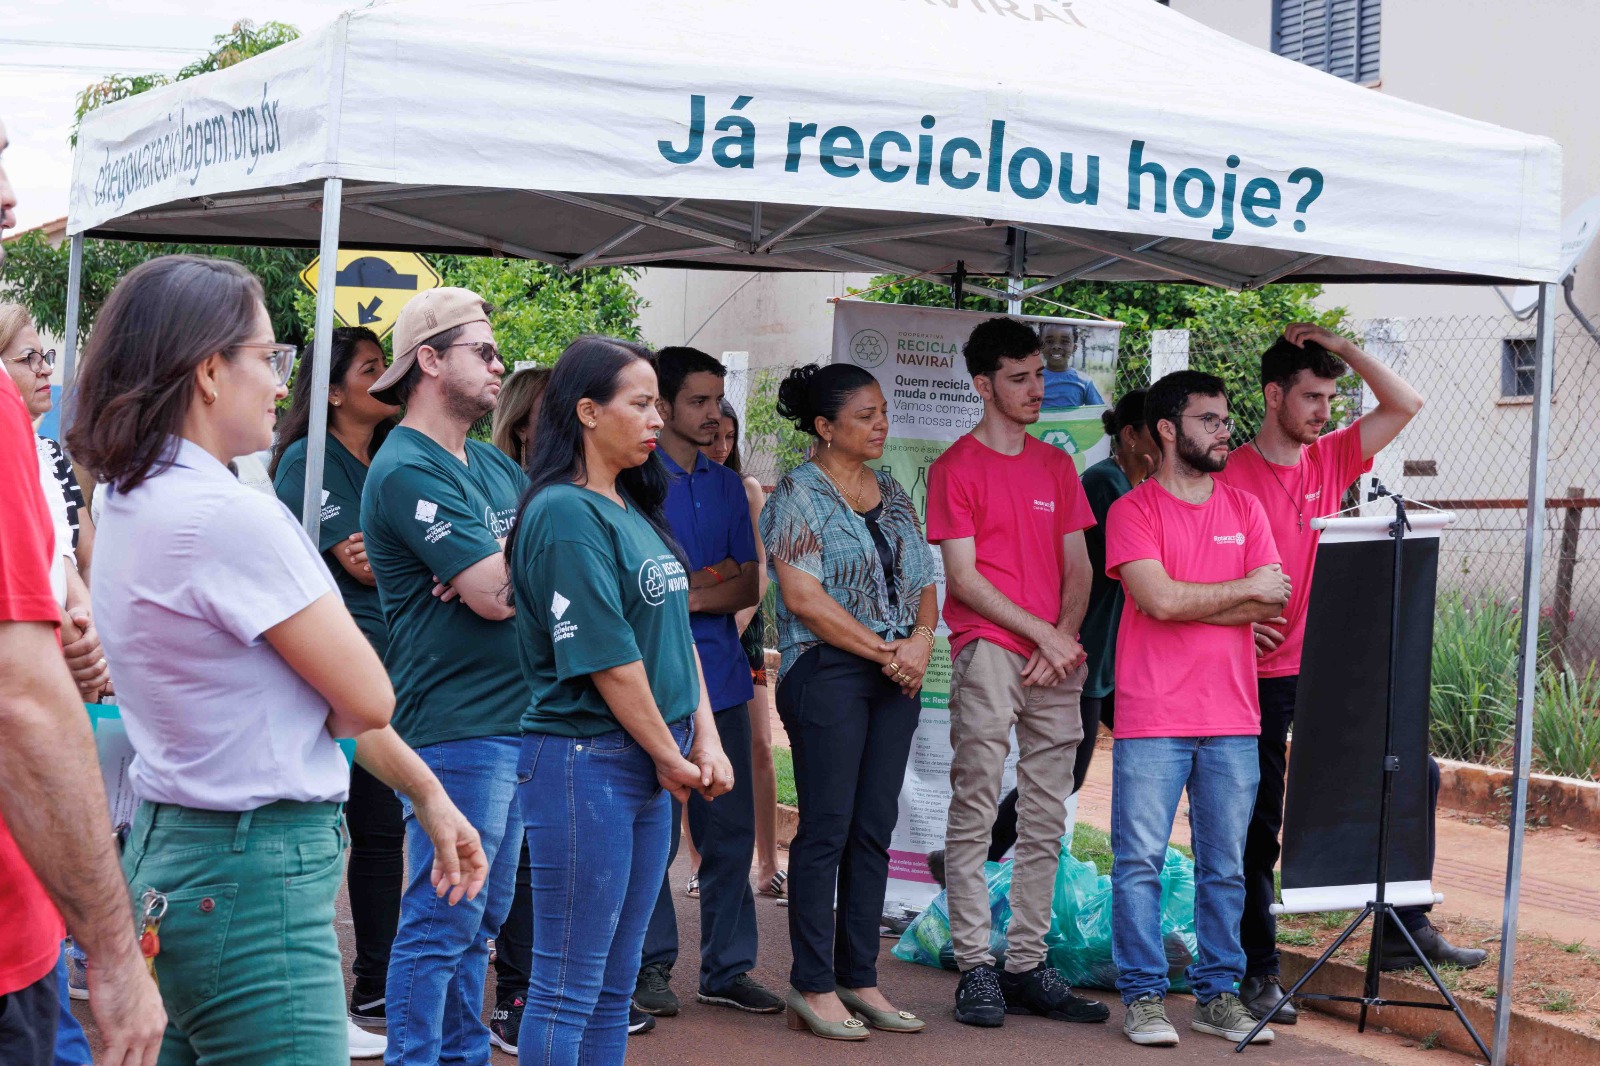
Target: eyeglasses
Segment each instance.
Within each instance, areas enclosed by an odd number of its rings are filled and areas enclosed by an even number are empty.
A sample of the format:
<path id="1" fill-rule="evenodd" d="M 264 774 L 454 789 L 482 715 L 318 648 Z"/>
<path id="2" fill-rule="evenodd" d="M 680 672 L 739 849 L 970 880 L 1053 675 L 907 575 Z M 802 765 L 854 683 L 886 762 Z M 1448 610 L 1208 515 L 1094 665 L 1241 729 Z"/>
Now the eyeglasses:
<path id="1" fill-rule="evenodd" d="M 268 353 L 267 360 L 276 378 L 279 385 L 286 385 L 293 371 L 298 353 L 298 348 L 294 345 L 260 342 L 246 342 L 235 345 L 236 348 L 256 348 L 265 349 Z"/>
<path id="2" fill-rule="evenodd" d="M 500 352 L 496 345 L 490 342 L 458 342 L 447 346 L 446 349 L 459 347 L 471 349 L 483 361 L 486 366 L 492 366 L 501 360 Z"/>
<path id="3" fill-rule="evenodd" d="M 1209 413 L 1200 415 L 1184 415 L 1180 417 L 1199 419 L 1202 428 L 1205 433 L 1215 435 L 1221 427 L 1226 429 L 1230 435 L 1236 428 L 1236 421 L 1231 417 L 1223 417 Z"/>
<path id="4" fill-rule="evenodd" d="M 53 369 L 57 361 L 57 354 L 56 350 L 41 351 L 34 349 L 24 350 L 22 355 L 9 361 L 19 364 L 25 363 L 33 373 L 40 373 L 48 369 Z"/>

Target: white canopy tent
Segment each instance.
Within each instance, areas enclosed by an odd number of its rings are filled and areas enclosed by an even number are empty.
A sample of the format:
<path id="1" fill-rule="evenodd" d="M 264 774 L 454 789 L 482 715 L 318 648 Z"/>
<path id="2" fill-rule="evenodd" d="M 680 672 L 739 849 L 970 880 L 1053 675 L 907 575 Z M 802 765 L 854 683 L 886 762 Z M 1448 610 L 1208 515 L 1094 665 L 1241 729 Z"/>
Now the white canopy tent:
<path id="1" fill-rule="evenodd" d="M 1283 280 L 1539 284 L 1538 380 L 1530 471 L 1523 620 L 1537 619 L 1560 210 L 1561 151 L 1553 142 L 1397 100 L 1258 50 L 1151 3 L 1131 0 L 812 0 L 796 3 L 505 0 L 416 0 L 378 4 L 343 16 L 322 32 L 230 68 L 124 100 L 86 116 L 75 157 L 69 223 L 72 247 L 66 371 L 72 372 L 83 237 L 318 247 L 327 262 L 344 246 L 529 257 L 572 269 L 609 264 L 950 274 L 953 266 L 1010 278 L 1004 292 L 968 283 L 967 289 L 1013 301 L 1072 279 L 1186 281 L 1245 289 Z M 1504 943 L 1514 943 L 1536 633 L 1526 626 L 1518 708 L 1517 784 Z M 326 404 L 313 401 L 305 521 L 316 532 Z M 314 396 L 325 396 L 334 286 L 318 289 Z M 1504 1062 L 1510 997 L 1500 996 L 1493 1061 Z"/>

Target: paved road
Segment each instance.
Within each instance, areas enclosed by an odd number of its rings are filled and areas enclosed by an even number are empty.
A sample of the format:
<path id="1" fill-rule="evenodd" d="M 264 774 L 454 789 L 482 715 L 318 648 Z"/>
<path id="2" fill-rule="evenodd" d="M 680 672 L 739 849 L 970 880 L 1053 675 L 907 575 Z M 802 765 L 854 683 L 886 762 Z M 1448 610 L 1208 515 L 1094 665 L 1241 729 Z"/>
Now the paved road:
<path id="1" fill-rule="evenodd" d="M 1142 1049 L 1128 1043 L 1120 1032 L 1121 1009 L 1109 993 L 1089 993 L 1112 1005 L 1112 1021 L 1106 1025 L 1078 1026 L 1030 1018 L 1011 1018 L 1002 1030 L 978 1030 L 955 1023 L 951 1014 L 955 975 L 894 960 L 886 940 L 879 970 L 883 989 L 901 1006 L 929 1020 L 929 1029 L 918 1035 L 875 1034 L 863 1044 L 844 1047 L 786 1028 L 782 1016 L 754 1016 L 694 1003 L 693 966 L 687 955 L 674 984 L 685 1005 L 679 1017 L 661 1020 L 655 1031 L 631 1042 L 628 1061 L 639 1066 L 664 1066 L 691 1063 L 725 1066 L 810 1066 L 820 1061 L 847 1061 L 858 1066 L 965 1066 L 999 1061 L 1011 1066 L 1114 1066 L 1160 1062 L 1161 1066 L 1238 1061 L 1245 1066 L 1364 1066 L 1374 1061 L 1399 1066 L 1465 1066 L 1468 1060 L 1443 1051 L 1423 1052 L 1400 1038 L 1375 1032 L 1357 1036 L 1351 1024 L 1316 1016 L 1280 1033 L 1272 1048 L 1254 1048 L 1235 1060 L 1229 1044 L 1188 1030 L 1193 999 L 1174 995 L 1168 1009 L 1183 1038 L 1177 1049 Z M 761 947 L 757 977 L 772 988 L 786 988 L 789 956 L 785 910 L 758 897 Z M 680 906 L 680 933 L 685 946 L 699 943 L 697 907 Z M 353 956 L 347 903 L 342 894 L 339 903 L 339 931 L 346 961 Z M 74 1012 L 88 1026 L 96 1055 L 101 1049 L 86 1004 L 74 1003 Z M 492 1066 L 511 1066 L 516 1060 L 497 1051 Z M 682 884 L 688 870 L 682 860 L 674 872 L 675 883 Z"/>

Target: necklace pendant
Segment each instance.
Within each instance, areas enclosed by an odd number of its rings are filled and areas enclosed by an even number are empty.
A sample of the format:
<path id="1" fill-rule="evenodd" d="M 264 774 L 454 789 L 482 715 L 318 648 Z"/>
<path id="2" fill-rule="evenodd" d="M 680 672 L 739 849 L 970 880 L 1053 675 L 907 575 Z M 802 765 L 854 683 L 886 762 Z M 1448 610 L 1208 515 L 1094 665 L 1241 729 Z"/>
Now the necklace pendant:
<path id="1" fill-rule="evenodd" d="M 1304 528 L 1303 519 L 1303 515 L 1297 515 L 1297 525 L 1298 531 L 1303 532 Z"/>

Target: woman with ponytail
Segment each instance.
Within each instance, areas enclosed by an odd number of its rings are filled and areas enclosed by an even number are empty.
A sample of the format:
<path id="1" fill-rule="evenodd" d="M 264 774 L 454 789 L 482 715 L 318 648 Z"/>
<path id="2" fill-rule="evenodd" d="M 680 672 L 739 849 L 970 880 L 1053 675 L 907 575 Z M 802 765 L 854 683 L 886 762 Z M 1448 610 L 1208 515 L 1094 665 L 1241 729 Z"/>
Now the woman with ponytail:
<path id="1" fill-rule="evenodd" d="M 888 870 L 888 845 L 897 816 L 898 796 L 920 712 L 919 694 L 932 649 L 938 614 L 932 557 L 910 497 L 893 477 L 866 464 L 882 457 L 889 426 L 886 401 L 873 376 L 852 364 L 812 365 L 793 370 L 780 385 L 777 412 L 816 439 L 813 458 L 782 479 L 761 514 L 761 535 L 772 576 L 779 586 L 777 614 L 781 661 L 775 701 L 792 746 L 800 818 L 789 861 L 790 931 L 793 954 L 788 1025 L 831 1039 L 865 1040 L 868 1026 L 891 1032 L 918 1032 L 924 1021 L 894 1007 L 877 988 L 876 961 Z"/>
<path id="2" fill-rule="evenodd" d="M 518 1040 L 519 1063 L 558 1066 L 622 1066 L 626 1050 L 629 1010 L 647 925 L 667 866 L 672 795 L 681 801 L 693 790 L 711 800 L 732 788 L 732 767 L 722 750 L 689 625 L 687 568 L 666 519 L 667 473 L 655 451 L 659 427 L 657 375 L 645 349 L 609 338 L 581 337 L 566 348 L 550 376 L 526 464 L 530 482 L 506 548 L 522 668 L 532 696 L 524 716 L 518 785 L 532 872 L 534 927 L 531 981 Z"/>

